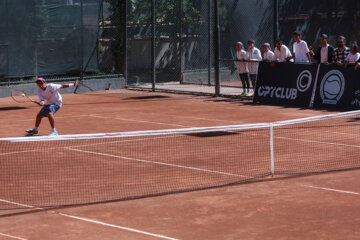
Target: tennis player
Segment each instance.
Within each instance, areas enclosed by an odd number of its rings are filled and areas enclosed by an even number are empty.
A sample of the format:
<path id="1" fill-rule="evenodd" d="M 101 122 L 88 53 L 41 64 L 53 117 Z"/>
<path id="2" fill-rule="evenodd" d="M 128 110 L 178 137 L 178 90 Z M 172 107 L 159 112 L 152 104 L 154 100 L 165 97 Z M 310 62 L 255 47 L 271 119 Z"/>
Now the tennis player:
<path id="1" fill-rule="evenodd" d="M 62 98 L 58 90 L 64 88 L 74 87 L 79 85 L 79 80 L 75 81 L 75 83 L 67 84 L 50 84 L 52 83 L 47 84 L 44 78 L 38 78 L 36 81 L 37 86 L 39 87 L 38 91 L 38 95 L 40 100 L 40 105 L 43 106 L 39 112 L 36 117 L 35 127 L 25 131 L 30 135 L 38 134 L 38 129 L 40 124 L 43 117 L 48 117 L 52 130 L 49 136 L 54 136 L 59 135 L 55 128 L 55 123 L 54 114 L 61 108 L 62 104 Z"/>

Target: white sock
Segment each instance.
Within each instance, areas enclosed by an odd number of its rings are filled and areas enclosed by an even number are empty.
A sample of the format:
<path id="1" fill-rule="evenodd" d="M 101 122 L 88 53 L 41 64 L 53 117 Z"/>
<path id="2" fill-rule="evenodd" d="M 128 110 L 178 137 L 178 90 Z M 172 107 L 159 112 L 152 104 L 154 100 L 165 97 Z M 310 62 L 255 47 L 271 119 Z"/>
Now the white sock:
<path id="1" fill-rule="evenodd" d="M 53 133 L 55 131 L 57 130 L 54 128 L 52 128 Z"/>

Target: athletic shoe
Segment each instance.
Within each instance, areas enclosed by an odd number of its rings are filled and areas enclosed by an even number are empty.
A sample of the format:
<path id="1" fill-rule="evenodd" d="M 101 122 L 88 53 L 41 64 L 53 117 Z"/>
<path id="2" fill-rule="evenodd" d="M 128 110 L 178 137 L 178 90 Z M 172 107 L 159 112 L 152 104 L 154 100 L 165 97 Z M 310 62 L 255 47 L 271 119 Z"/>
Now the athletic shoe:
<path id="1" fill-rule="evenodd" d="M 241 93 L 240 96 L 246 96 L 246 92 L 245 91 Z"/>
<path id="2" fill-rule="evenodd" d="M 247 96 L 253 96 L 253 94 L 254 93 L 250 92 L 245 95 Z"/>
<path id="3" fill-rule="evenodd" d="M 55 130 L 53 131 L 48 135 L 51 136 L 58 136 L 58 132 Z"/>
<path id="4" fill-rule="evenodd" d="M 29 134 L 27 135 L 31 135 L 38 134 L 38 130 L 34 129 L 36 128 L 30 128 L 32 129 L 28 129 L 25 131 Z"/>

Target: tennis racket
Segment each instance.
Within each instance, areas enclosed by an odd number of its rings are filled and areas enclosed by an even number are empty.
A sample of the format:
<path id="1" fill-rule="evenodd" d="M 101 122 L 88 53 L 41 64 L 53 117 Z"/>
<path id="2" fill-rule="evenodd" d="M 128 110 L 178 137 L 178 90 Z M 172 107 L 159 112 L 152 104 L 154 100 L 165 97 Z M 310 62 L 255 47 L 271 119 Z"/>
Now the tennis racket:
<path id="1" fill-rule="evenodd" d="M 31 102 L 35 103 L 39 105 L 42 105 L 39 102 L 32 99 L 22 90 L 18 89 L 13 89 L 12 91 L 12 95 L 11 95 L 14 100 L 15 101 L 20 103 Z"/>

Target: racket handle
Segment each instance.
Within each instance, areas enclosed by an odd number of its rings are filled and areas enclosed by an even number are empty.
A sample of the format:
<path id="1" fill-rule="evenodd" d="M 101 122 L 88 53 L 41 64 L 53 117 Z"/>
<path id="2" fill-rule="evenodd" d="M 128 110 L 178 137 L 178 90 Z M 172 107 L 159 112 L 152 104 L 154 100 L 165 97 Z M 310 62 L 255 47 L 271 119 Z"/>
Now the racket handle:
<path id="1" fill-rule="evenodd" d="M 40 106 L 41 106 L 40 102 L 33 100 L 31 101 L 39 105 Z"/>

